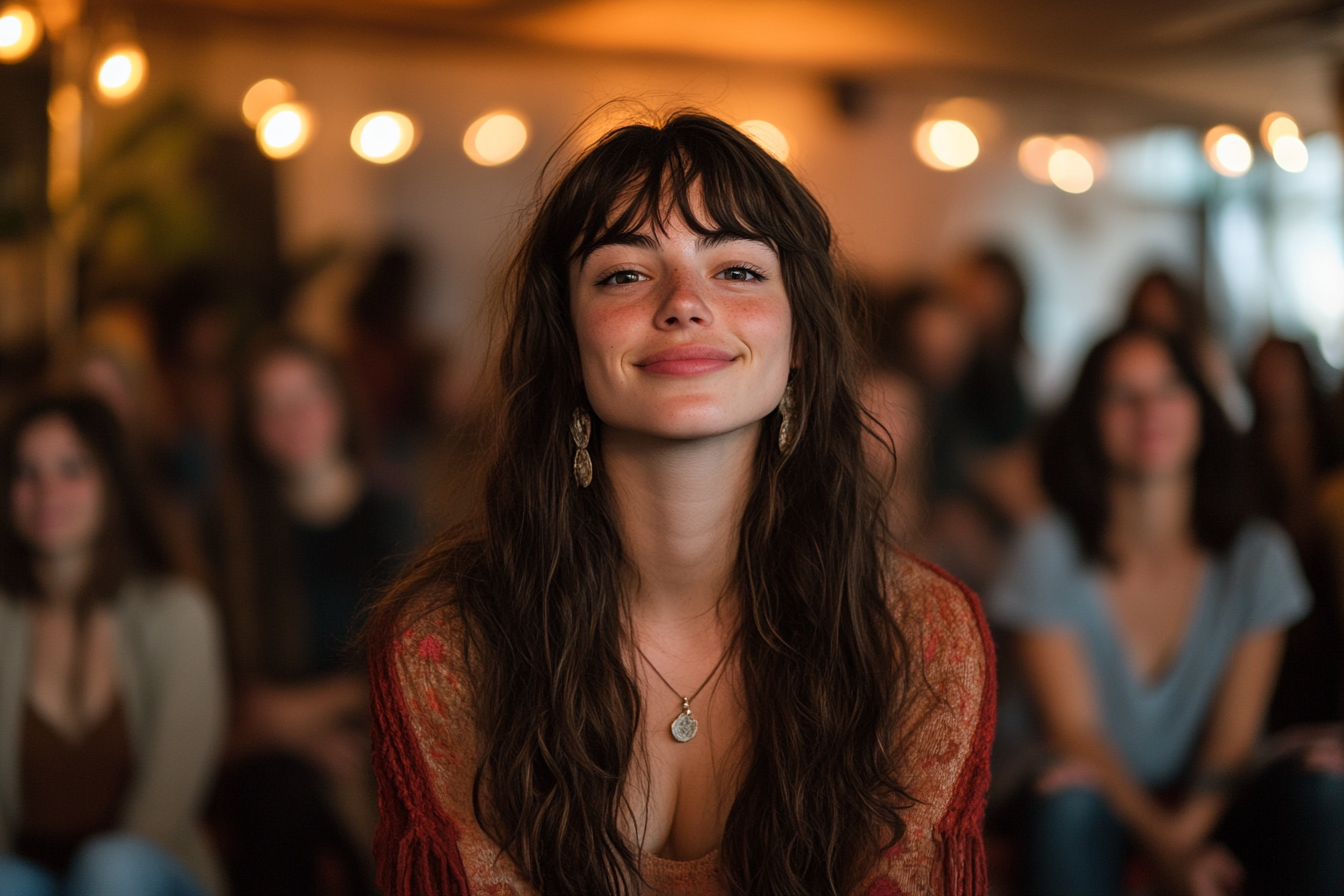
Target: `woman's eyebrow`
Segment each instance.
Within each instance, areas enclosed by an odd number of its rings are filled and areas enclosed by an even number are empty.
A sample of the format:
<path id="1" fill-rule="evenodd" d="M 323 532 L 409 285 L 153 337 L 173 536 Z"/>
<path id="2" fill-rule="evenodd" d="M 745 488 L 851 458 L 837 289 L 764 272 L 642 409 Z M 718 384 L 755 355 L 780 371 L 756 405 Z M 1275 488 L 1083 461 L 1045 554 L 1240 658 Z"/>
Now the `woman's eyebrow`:
<path id="1" fill-rule="evenodd" d="M 592 254 L 601 249 L 608 246 L 630 246 L 643 249 L 656 249 L 658 244 L 652 236 L 638 232 L 624 232 L 606 235 L 596 241 L 584 251 L 578 260 L 580 268 L 584 265 Z"/>
<path id="2" fill-rule="evenodd" d="M 729 230 L 721 230 L 702 235 L 698 241 L 699 248 L 711 248 L 734 242 L 751 242 L 759 244 L 773 252 L 777 250 L 767 239 L 757 235 Z"/>

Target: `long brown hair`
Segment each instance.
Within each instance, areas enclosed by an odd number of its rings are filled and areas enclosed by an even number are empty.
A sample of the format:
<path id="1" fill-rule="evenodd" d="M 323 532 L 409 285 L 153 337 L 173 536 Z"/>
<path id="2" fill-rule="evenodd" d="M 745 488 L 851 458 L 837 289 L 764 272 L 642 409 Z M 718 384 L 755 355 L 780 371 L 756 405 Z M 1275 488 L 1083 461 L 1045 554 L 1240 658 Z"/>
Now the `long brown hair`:
<path id="1" fill-rule="evenodd" d="M 702 113 L 678 112 L 659 125 L 631 125 L 614 130 L 571 164 L 542 200 L 507 273 L 507 325 L 499 366 L 499 427 L 482 518 L 445 536 L 410 569 L 374 612 L 369 631 L 375 645 L 388 643 L 414 610 L 458 614 L 464 621 L 482 749 L 475 787 L 476 819 L 543 893 L 633 893 L 639 888 L 639 849 L 621 831 L 638 815 L 625 796 L 643 708 L 629 664 L 631 642 L 619 572 L 625 559 L 600 455 L 601 427 L 593 434 L 598 471 L 589 489 L 574 484 L 568 424 L 572 409 L 585 403 L 567 280 L 569 265 L 599 243 L 679 215 L 699 234 L 728 233 L 767 241 L 778 253 L 794 324 L 794 393 L 800 427 L 787 456 L 777 447 L 778 412 L 764 421 L 754 460 L 755 478 L 741 524 L 734 584 L 742 609 L 736 644 L 751 740 L 742 784 L 728 815 L 721 850 L 723 872 L 733 893 L 821 894 L 847 892 L 905 830 L 898 812 L 907 800 L 894 774 L 907 651 L 886 599 L 882 489 L 865 465 L 862 441 L 866 418 L 858 397 L 854 317 L 861 307 L 838 273 L 828 217 L 791 172 L 735 129 Z M 703 200 L 704 218 L 692 213 L 696 196 Z"/>

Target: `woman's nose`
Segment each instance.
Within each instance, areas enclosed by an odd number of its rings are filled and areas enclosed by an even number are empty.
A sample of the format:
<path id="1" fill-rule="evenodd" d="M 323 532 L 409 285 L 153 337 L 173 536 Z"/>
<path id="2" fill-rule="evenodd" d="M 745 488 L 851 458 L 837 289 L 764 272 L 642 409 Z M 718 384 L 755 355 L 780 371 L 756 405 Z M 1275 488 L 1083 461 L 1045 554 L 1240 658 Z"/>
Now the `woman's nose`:
<path id="1" fill-rule="evenodd" d="M 704 286 L 692 272 L 684 270 L 673 270 L 665 280 L 659 306 L 656 312 L 655 325 L 663 329 L 673 329 L 691 326 L 707 326 L 713 322 L 712 312 L 702 292 Z"/>

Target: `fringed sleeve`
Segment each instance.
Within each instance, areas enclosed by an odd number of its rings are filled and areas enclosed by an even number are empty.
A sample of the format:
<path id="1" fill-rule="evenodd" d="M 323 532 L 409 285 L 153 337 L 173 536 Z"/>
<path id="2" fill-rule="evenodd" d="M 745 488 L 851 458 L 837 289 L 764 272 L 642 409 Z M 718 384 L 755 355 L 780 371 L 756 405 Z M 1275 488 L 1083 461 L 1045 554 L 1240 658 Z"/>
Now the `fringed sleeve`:
<path id="1" fill-rule="evenodd" d="M 864 891 L 869 896 L 983 896 L 988 890 L 982 828 L 989 777 L 989 761 L 994 732 L 996 683 L 993 646 L 979 600 L 969 589 L 929 563 L 901 554 L 894 568 L 893 611 L 906 635 L 913 668 L 910 699 L 904 713 L 907 734 L 902 742 L 902 782 L 916 803 L 903 814 L 907 827 L 903 839 L 890 851 Z"/>
<path id="2" fill-rule="evenodd" d="M 457 828 L 440 808 L 408 709 L 404 692 L 402 656 L 412 635 L 409 631 L 401 640 L 379 646 L 370 652 L 370 667 L 373 719 L 373 757 L 378 786 L 380 817 L 373 845 L 379 885 L 386 896 L 469 896 L 470 890 L 459 850 Z"/>

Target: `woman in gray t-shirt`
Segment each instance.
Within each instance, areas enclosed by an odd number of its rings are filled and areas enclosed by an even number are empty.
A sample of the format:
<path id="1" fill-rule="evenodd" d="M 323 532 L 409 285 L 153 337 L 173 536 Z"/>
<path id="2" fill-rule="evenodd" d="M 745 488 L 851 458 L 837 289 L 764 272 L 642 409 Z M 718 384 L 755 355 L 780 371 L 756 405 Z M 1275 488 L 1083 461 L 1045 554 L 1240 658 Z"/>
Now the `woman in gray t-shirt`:
<path id="1" fill-rule="evenodd" d="M 1036 522 L 1018 540 L 988 603 L 992 619 L 1015 634 L 1027 682 L 1056 760 L 1035 781 L 1024 826 L 1024 884 L 1031 895 L 1117 893 L 1131 845 L 1148 853 L 1164 886 L 1175 892 L 1226 894 L 1245 884 L 1245 892 L 1344 892 L 1344 811 L 1344 777 L 1308 773 L 1297 765 L 1240 787 L 1277 676 L 1285 629 L 1308 611 L 1310 597 L 1291 545 L 1276 525 L 1249 517 L 1236 436 L 1183 348 L 1151 332 L 1130 329 L 1101 342 L 1088 357 L 1069 402 L 1047 434 L 1042 452 L 1043 481 L 1058 511 Z M 1253 825 L 1238 819 L 1255 812 Z"/>

